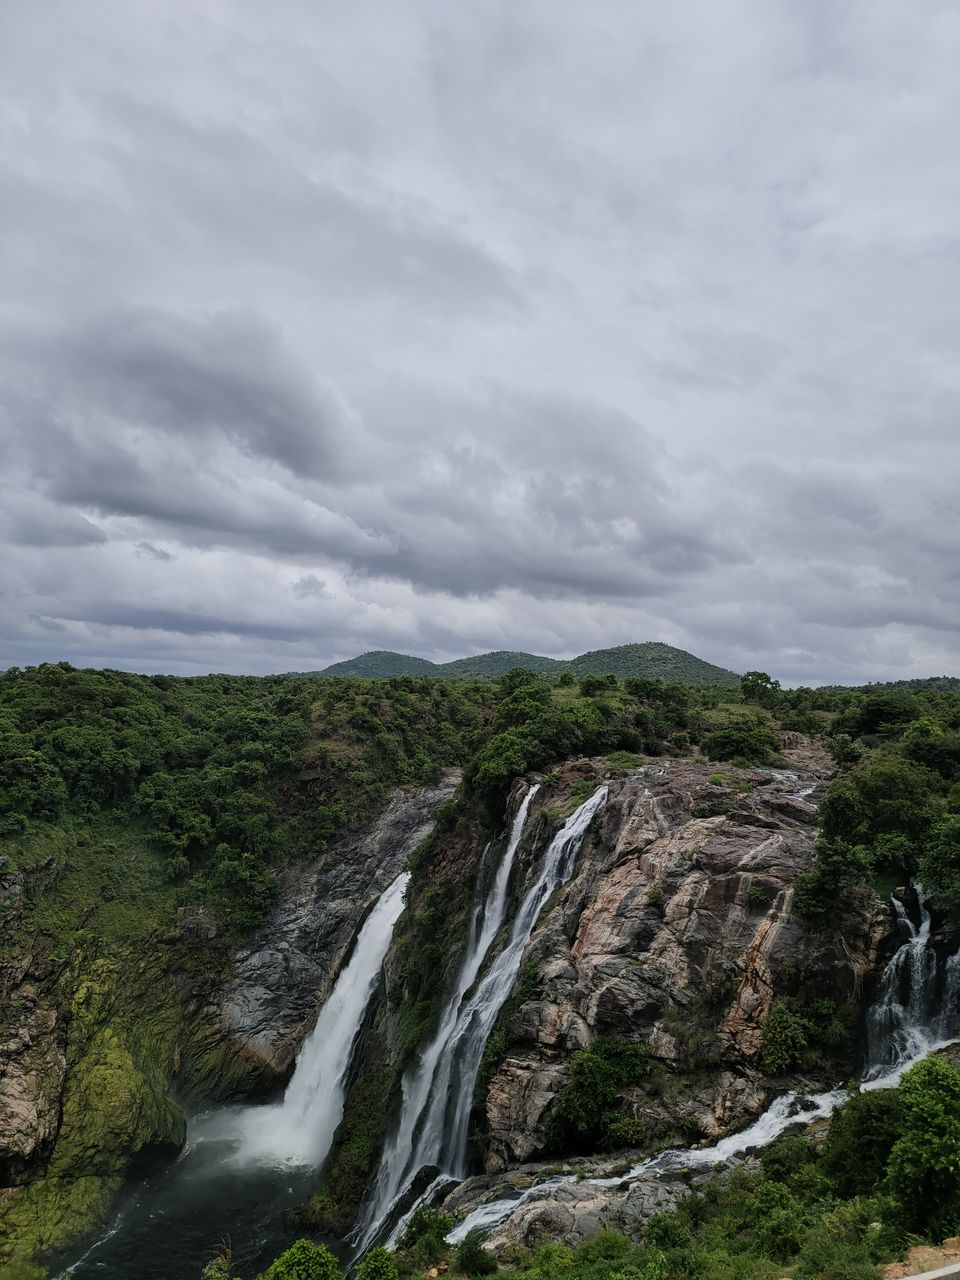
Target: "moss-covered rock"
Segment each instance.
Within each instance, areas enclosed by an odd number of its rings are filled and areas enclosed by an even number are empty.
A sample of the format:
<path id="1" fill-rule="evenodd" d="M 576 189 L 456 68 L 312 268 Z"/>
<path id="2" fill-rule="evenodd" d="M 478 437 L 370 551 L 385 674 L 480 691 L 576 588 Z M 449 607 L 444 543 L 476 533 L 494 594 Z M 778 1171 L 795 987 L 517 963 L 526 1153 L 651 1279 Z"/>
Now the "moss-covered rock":
<path id="1" fill-rule="evenodd" d="M 205 1066 L 217 1064 L 207 1045 L 194 1052 L 193 1030 L 197 1023 L 189 985 L 174 975 L 170 951 L 157 939 L 154 945 L 138 949 L 115 947 L 77 953 L 45 997 L 57 1005 L 59 1021 L 68 1025 L 66 1071 L 61 1080 L 38 1081 L 38 1089 L 53 1089 L 59 1098 L 58 1126 L 44 1158 L 15 1171 L 16 1184 L 0 1195 L 0 1277 L 30 1275 L 30 1265 L 81 1238 L 105 1218 L 127 1176 L 178 1154 L 186 1138 L 186 1121 L 174 1091 L 200 1092 Z"/>

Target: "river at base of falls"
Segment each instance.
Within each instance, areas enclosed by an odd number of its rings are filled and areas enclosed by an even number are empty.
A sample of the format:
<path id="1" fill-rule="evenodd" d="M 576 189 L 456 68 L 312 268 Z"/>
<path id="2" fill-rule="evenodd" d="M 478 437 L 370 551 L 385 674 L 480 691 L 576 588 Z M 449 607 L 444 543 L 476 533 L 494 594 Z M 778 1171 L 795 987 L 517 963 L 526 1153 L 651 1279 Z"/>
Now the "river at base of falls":
<path id="1" fill-rule="evenodd" d="M 199 1137 L 172 1166 L 129 1191 L 106 1235 L 101 1235 L 80 1258 L 62 1271 L 51 1271 L 61 1280 L 199 1280 L 202 1270 L 223 1244 L 231 1244 L 238 1274 L 252 1279 L 304 1231 L 285 1226 L 286 1213 L 300 1206 L 313 1190 L 315 1171 L 302 1166 L 237 1164 L 238 1143 Z M 342 1242 L 327 1239 L 328 1247 L 346 1256 Z M 74 1248 L 69 1259 L 78 1258 Z M 203 1119 L 196 1126 L 202 1133 Z"/>

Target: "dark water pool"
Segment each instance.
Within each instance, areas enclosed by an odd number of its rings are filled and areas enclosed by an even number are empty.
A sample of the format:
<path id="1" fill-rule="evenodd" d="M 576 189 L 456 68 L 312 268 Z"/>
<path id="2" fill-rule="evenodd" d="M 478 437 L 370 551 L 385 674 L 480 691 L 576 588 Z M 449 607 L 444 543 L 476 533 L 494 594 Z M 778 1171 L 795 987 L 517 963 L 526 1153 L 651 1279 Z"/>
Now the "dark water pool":
<path id="1" fill-rule="evenodd" d="M 307 1199 L 316 1179 L 314 1171 L 298 1166 L 272 1167 L 240 1162 L 233 1143 L 203 1140 L 190 1147 L 173 1165 L 130 1191 L 114 1219 L 99 1236 L 56 1262 L 49 1275 L 72 1280 L 199 1280 L 203 1268 L 223 1243 L 231 1246 L 238 1276 L 252 1280 L 302 1232 L 285 1224 L 286 1214 Z M 337 1253 L 342 1251 L 341 1241 L 326 1241 Z"/>

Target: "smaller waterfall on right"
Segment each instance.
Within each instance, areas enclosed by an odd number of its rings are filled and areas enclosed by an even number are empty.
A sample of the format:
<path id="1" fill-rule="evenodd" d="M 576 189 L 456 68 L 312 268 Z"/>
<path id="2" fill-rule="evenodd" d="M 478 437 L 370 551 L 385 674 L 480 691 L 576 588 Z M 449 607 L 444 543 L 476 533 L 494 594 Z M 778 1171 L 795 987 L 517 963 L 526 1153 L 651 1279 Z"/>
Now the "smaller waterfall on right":
<path id="1" fill-rule="evenodd" d="M 914 883 L 911 888 L 920 922 L 916 924 L 904 903 L 896 897 L 892 899 L 903 941 L 882 974 L 877 994 L 866 1018 L 867 1048 L 866 1079 L 876 1078 L 905 1063 L 914 1061 L 957 1033 L 960 1022 L 958 1006 L 960 968 L 957 955 L 942 958 L 930 944 L 931 918 L 923 886 Z"/>

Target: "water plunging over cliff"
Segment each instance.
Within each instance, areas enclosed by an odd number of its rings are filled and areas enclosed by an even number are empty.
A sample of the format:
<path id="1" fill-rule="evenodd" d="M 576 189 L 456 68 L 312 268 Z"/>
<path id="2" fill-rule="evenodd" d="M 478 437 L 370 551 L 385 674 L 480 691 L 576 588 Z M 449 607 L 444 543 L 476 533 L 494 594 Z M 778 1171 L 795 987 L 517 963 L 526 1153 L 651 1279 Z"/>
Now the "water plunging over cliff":
<path id="1" fill-rule="evenodd" d="M 505 920 L 509 877 L 535 787 L 526 794 L 514 820 L 507 847 L 481 917 L 475 915 L 470 941 L 455 988 L 444 1010 L 436 1036 L 404 1076 L 402 1109 L 398 1126 L 386 1146 L 377 1178 L 363 1213 L 356 1240 L 362 1250 L 378 1237 L 397 1203 L 420 1171 L 431 1167 L 455 1179 L 466 1175 L 469 1118 L 482 1054 L 499 1013 L 514 985 L 523 951 L 548 895 L 571 876 L 579 850 L 592 819 L 605 800 L 608 789 L 601 787 L 567 819 L 549 844 L 536 879 L 525 895 L 512 922 L 507 942 L 479 983 L 474 987 L 484 959 Z"/>
<path id="2" fill-rule="evenodd" d="M 904 941 L 883 971 L 877 997 L 867 1015 L 867 1078 L 873 1078 L 903 1063 L 923 1056 L 955 1031 L 960 969 L 957 955 L 942 959 L 930 945 L 931 919 L 922 885 L 913 884 L 920 919 L 919 926 L 915 925 L 903 903 L 894 897 L 893 904 Z"/>
<path id="3" fill-rule="evenodd" d="M 347 1076 L 353 1047 L 386 955 L 397 920 L 402 911 L 409 874 L 403 872 L 386 889 L 361 927 L 351 957 L 341 972 L 298 1056 L 295 1070 L 280 1104 L 244 1109 L 240 1119 L 242 1154 L 260 1158 L 272 1156 L 317 1166 L 324 1160 L 343 1112 Z"/>
<path id="4" fill-rule="evenodd" d="M 867 1058 L 861 1081 L 862 1089 L 892 1088 L 909 1067 L 948 1042 L 960 1031 L 960 952 L 942 961 L 930 944 L 931 921 L 922 886 L 914 885 L 920 917 L 920 926 L 914 924 L 903 904 L 896 898 L 892 903 L 905 939 L 882 973 L 878 993 L 867 1015 Z M 603 1188 L 619 1187 L 637 1179 L 690 1168 L 717 1166 L 732 1157 L 766 1146 L 793 1125 L 827 1117 L 850 1096 L 841 1088 L 812 1095 L 781 1094 L 750 1126 L 704 1149 L 670 1149 L 638 1163 L 625 1174 L 607 1178 L 583 1179 L 584 1186 Z M 559 1175 L 547 1179 L 523 1192 L 481 1205 L 462 1220 L 447 1238 L 455 1244 L 473 1230 L 488 1232 L 503 1224 L 521 1205 L 549 1198 L 553 1189 L 576 1180 L 574 1175 Z"/>

